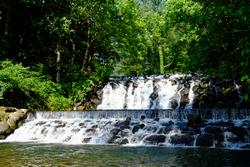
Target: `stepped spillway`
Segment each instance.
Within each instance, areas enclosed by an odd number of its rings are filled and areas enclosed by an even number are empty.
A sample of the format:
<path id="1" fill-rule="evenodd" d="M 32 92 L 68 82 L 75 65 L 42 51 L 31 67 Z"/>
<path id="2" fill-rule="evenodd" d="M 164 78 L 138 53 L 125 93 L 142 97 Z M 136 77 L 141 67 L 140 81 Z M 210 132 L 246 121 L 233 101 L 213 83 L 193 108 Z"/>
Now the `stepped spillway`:
<path id="1" fill-rule="evenodd" d="M 203 116 L 209 119 L 202 123 L 202 125 L 196 128 L 189 127 L 188 122 L 186 118 L 187 112 L 180 113 L 173 110 L 133 110 L 129 111 L 115 110 L 110 111 L 97 111 L 75 112 L 42 112 L 30 113 L 28 118 L 24 124 L 5 140 L 7 141 L 30 142 L 61 143 L 68 144 L 117 144 L 137 146 L 153 145 L 170 146 L 209 146 L 214 147 L 237 148 L 245 147 L 249 144 L 249 127 L 250 123 L 249 118 L 249 110 L 237 111 L 241 114 L 232 114 L 236 116 L 232 121 L 228 121 L 227 111 L 210 111 L 213 112 L 207 115 L 208 111 L 204 111 Z"/>

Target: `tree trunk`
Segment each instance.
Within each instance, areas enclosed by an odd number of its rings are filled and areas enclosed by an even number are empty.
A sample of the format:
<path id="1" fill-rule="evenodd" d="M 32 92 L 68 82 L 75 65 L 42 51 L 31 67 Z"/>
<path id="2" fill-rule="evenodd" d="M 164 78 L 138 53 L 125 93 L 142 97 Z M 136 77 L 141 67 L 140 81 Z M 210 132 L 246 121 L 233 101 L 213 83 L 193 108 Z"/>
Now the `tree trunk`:
<path id="1" fill-rule="evenodd" d="M 56 82 L 58 83 L 60 81 L 60 77 L 61 65 L 61 55 L 59 45 L 57 45 L 56 54 L 57 57 L 56 62 Z"/>
<path id="2" fill-rule="evenodd" d="M 90 22 L 88 18 L 87 23 L 87 41 L 86 48 L 83 59 L 81 70 L 81 72 L 85 72 L 84 71 L 86 68 L 87 63 L 88 63 L 90 51 L 90 46 L 91 48 L 90 41 Z"/>
<path id="3" fill-rule="evenodd" d="M 71 38 L 70 40 L 72 44 L 72 54 L 70 62 L 73 66 L 75 59 L 75 44 L 73 40 Z"/>
<path id="4" fill-rule="evenodd" d="M 164 61 L 163 52 L 161 44 L 160 43 L 158 47 L 159 51 L 159 58 L 160 64 L 159 62 L 160 66 L 160 73 L 163 74 L 164 72 Z"/>

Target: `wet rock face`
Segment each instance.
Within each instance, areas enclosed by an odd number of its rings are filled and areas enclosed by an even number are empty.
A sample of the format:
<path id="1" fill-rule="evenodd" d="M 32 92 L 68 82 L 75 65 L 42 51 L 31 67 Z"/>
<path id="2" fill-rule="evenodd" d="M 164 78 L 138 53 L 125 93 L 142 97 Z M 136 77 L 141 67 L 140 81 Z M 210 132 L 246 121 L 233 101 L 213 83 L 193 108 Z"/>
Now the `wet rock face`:
<path id="1" fill-rule="evenodd" d="M 3 140 L 5 138 L 10 134 L 23 123 L 23 121 L 27 116 L 28 109 L 20 109 L 4 107 L 0 107 L 0 135 Z"/>
<path id="2" fill-rule="evenodd" d="M 239 87 L 235 83 L 235 81 L 231 80 L 220 81 L 215 79 L 203 78 L 204 79 L 200 78 L 195 81 L 196 83 L 194 87 L 194 91 L 195 97 L 194 102 L 193 104 L 194 108 L 234 108 L 243 107 L 241 102 L 241 98 L 239 92 L 240 91 Z"/>

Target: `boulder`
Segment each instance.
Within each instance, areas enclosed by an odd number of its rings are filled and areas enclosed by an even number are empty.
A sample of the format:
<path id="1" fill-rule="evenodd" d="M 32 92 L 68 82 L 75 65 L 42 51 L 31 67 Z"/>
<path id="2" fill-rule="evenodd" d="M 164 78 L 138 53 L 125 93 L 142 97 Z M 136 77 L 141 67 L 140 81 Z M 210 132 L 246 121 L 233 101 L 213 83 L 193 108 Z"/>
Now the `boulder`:
<path id="1" fill-rule="evenodd" d="M 18 109 L 11 107 L 4 107 L 0 106 L 0 131 L 1 139 L 3 139 L 5 138 L 11 133 L 18 127 L 23 123 L 23 121 L 27 116 L 28 109 Z"/>
<path id="2" fill-rule="evenodd" d="M 4 134 L 8 134 L 10 131 L 9 132 L 10 128 L 9 124 L 5 121 L 1 121 L 0 124 L 0 135 Z"/>
<path id="3" fill-rule="evenodd" d="M 179 144 L 192 145 L 193 145 L 194 137 L 189 134 L 183 134 L 177 135 L 178 134 L 171 136 L 170 139 L 170 143 L 175 145 Z"/>
<path id="4" fill-rule="evenodd" d="M 201 146 L 208 147 L 213 146 L 213 136 L 210 134 L 204 133 L 206 134 L 201 134 L 197 137 L 196 142 L 196 146 Z"/>
<path id="5" fill-rule="evenodd" d="M 161 135 L 157 134 L 156 136 L 156 134 L 154 135 L 148 136 L 144 138 L 144 142 L 150 144 L 155 144 L 164 143 L 166 138 L 166 136 L 165 135 Z"/>
<path id="6" fill-rule="evenodd" d="M 140 125 L 135 125 L 132 130 L 132 132 L 133 134 L 137 132 L 138 131 L 140 130 L 138 129 L 141 129 L 145 127 L 145 125 L 143 124 L 138 124 Z"/>
<path id="7" fill-rule="evenodd" d="M 224 141 L 224 136 L 223 132 L 219 127 L 213 126 L 209 126 L 205 128 L 204 131 L 209 134 L 213 135 L 214 139 L 217 140 L 218 143 L 220 143 Z"/>

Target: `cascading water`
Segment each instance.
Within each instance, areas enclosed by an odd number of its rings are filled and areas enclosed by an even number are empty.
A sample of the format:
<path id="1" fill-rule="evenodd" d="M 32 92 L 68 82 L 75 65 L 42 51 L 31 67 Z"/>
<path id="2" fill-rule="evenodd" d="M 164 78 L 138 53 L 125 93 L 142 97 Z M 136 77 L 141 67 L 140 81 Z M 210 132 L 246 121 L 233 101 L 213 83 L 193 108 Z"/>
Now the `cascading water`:
<path id="1" fill-rule="evenodd" d="M 128 80 L 116 81 L 109 82 L 104 88 L 102 102 L 98 107 L 99 110 L 80 112 L 40 112 L 30 113 L 25 123 L 4 141 L 24 141 L 76 144 L 106 144 L 139 145 L 154 145 L 177 146 L 203 146 L 233 148 L 246 148 L 250 146 L 250 115 L 249 110 L 231 109 L 201 109 L 197 110 L 193 108 L 195 81 L 190 79 L 182 81 L 180 75 L 174 75 L 169 77 L 161 76 L 156 76 L 143 78 L 141 77 Z M 203 121 L 199 122 L 196 117 L 190 119 L 190 112 L 195 115 L 199 114 Z M 218 95 L 220 91 L 218 88 Z"/>
<path id="2" fill-rule="evenodd" d="M 249 118 L 249 111 L 245 110 L 237 111 L 241 114 L 236 114 L 233 121 L 227 122 L 227 111 L 210 111 L 212 114 L 205 115 L 209 112 L 205 110 L 203 115 L 207 120 L 201 127 L 194 129 L 188 126 L 188 121 L 185 119 L 180 121 L 180 114 L 187 114 L 172 110 L 106 110 L 104 111 L 66 112 L 42 112 L 30 113 L 29 116 L 24 124 L 5 140 L 9 142 L 13 141 L 24 142 L 39 142 L 54 143 L 77 144 L 122 144 L 138 146 L 143 145 L 181 146 L 216 146 L 230 148 L 232 147 L 237 148 L 246 146 L 250 142 L 249 137 L 249 127 L 250 123 Z"/>
<path id="3" fill-rule="evenodd" d="M 180 78 L 186 75 L 173 75 L 167 78 L 164 76 L 156 76 L 144 78 L 137 78 L 125 81 L 121 81 L 117 83 L 111 82 L 104 87 L 103 92 L 102 102 L 97 108 L 98 110 L 113 109 L 172 109 L 176 107 L 173 103 L 178 103 L 180 100 L 180 96 L 178 95 L 181 85 L 178 80 Z"/>

